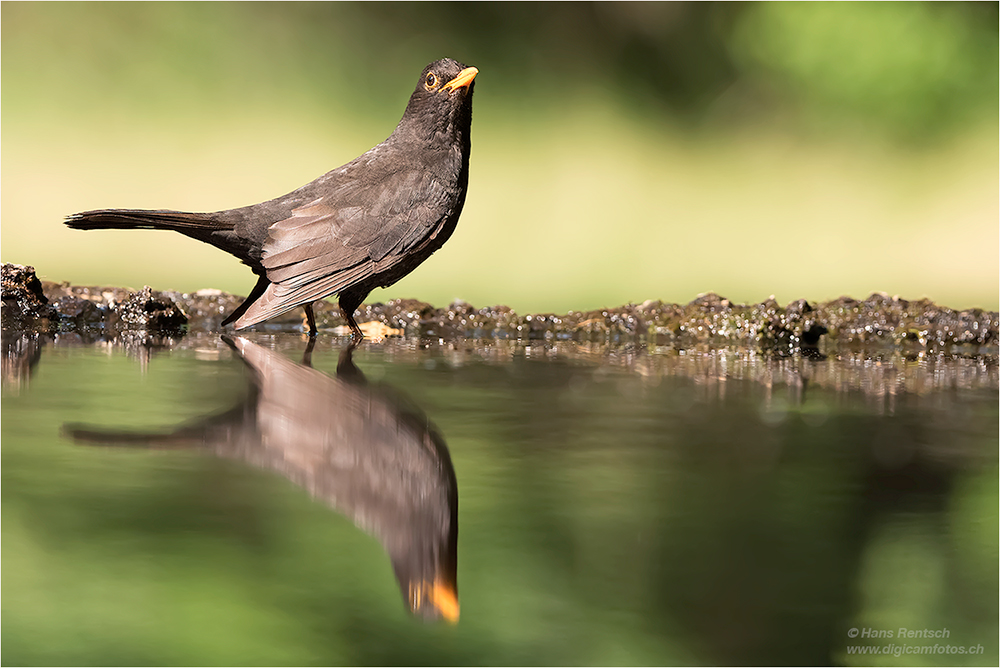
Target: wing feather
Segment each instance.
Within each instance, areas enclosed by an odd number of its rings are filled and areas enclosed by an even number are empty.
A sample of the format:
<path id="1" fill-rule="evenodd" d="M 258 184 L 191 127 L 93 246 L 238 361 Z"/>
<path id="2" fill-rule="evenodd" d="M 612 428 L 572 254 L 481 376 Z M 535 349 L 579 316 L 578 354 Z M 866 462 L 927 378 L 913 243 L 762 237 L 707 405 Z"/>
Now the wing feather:
<path id="1" fill-rule="evenodd" d="M 277 283 L 271 283 L 260 298 L 250 306 L 247 310 L 234 324 L 236 329 L 241 329 L 280 315 L 303 305 L 308 304 L 340 291 L 369 274 L 371 269 L 361 264 L 351 269 L 341 272 L 337 275 L 325 275 L 309 283 L 295 287 Z"/>
<path id="2" fill-rule="evenodd" d="M 405 258 L 407 252 L 432 236 L 441 219 L 435 212 L 449 209 L 449 188 L 429 169 L 397 169 L 377 174 L 369 169 L 364 178 L 352 178 L 348 171 L 342 172 L 341 184 L 325 183 L 324 194 L 292 210 L 291 215 L 271 225 L 262 250 L 261 262 L 271 283 L 265 292 L 235 323 L 237 328 L 245 327 L 339 292 L 389 269 Z"/>

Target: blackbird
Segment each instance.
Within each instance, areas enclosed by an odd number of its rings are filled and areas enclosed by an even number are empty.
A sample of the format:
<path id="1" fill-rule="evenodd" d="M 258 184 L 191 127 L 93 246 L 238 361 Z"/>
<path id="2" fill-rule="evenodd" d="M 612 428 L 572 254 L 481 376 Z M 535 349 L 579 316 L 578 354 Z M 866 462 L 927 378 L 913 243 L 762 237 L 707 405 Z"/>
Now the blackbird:
<path id="1" fill-rule="evenodd" d="M 425 66 L 400 122 L 388 138 L 356 159 L 279 198 L 241 208 L 208 213 L 194 213 L 166 210 L 107 209 L 83 212 L 69 216 L 64 223 L 73 229 L 167 229 L 208 243 L 241 259 L 259 278 L 246 300 L 222 322 L 241 329 L 304 306 L 311 336 L 317 333 L 312 303 L 334 294 L 355 338 L 365 337 L 354 319 L 355 310 L 375 287 L 387 287 L 412 271 L 448 240 L 455 228 L 467 195 L 473 82 L 479 71 L 451 59 L 442 59 Z"/>
<path id="2" fill-rule="evenodd" d="M 82 425 L 64 425 L 64 434 L 82 444 L 132 448 L 173 449 L 192 448 L 272 471 L 302 487 L 378 540 L 388 555 L 408 611 L 426 620 L 459 620 L 457 576 L 458 490 L 455 472 L 445 439 L 422 410 L 387 385 L 369 383 L 351 357 L 358 340 L 353 340 L 341 353 L 335 378 L 240 337 L 222 337 L 251 371 L 251 388 L 245 399 L 225 412 L 196 419 L 169 430 L 156 432 L 114 430 Z"/>

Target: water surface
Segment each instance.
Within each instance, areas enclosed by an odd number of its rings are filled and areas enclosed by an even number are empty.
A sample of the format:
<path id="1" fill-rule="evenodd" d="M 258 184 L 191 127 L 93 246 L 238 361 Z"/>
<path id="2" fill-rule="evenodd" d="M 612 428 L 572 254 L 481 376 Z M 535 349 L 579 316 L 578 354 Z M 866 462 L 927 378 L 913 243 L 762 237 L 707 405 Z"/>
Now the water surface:
<path id="1" fill-rule="evenodd" d="M 88 342 L 67 335 L 52 341 L 5 335 L 2 446 L 3 661 L 8 664 L 732 664 L 984 665 L 997 663 L 998 392 L 996 354 L 970 356 L 853 351 L 770 356 L 748 350 L 686 350 L 508 342 L 364 342 L 345 366 L 345 341 L 322 337 L 305 365 L 305 340 L 294 334 L 249 334 L 236 349 L 214 335 Z M 435 580 L 452 568 L 460 612 L 431 594 Z M 411 612 L 415 581 L 426 605 Z"/>

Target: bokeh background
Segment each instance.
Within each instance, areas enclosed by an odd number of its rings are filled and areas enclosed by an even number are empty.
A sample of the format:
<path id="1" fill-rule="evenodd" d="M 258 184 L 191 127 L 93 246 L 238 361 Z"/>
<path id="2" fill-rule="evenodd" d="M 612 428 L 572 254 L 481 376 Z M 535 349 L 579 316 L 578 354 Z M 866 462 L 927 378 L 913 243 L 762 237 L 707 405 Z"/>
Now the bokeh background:
<path id="1" fill-rule="evenodd" d="M 998 12 L 996 3 L 891 4 L 559 3 L 496 4 L 268 3 L 3 3 L 2 25 L 2 260 L 33 265 L 46 280 L 186 290 L 214 287 L 244 295 L 254 282 L 247 268 L 215 249 L 167 232 L 75 232 L 60 224 L 67 214 L 92 208 L 125 207 L 219 210 L 277 197 L 362 153 L 391 133 L 424 64 L 446 55 L 477 67 L 470 194 L 453 240 L 413 274 L 370 300 L 412 296 L 442 306 L 458 298 L 479 306 L 506 304 L 521 312 L 587 309 L 649 299 L 685 302 L 709 290 L 739 301 L 864 297 L 875 290 L 959 307 L 1000 307 L 998 292 Z"/>

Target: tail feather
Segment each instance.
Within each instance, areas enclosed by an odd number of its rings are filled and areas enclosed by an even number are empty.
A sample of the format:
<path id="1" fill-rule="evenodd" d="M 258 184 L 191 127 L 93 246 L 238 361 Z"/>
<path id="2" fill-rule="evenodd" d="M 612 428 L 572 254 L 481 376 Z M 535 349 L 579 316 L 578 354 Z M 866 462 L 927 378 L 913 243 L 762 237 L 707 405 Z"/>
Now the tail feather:
<path id="1" fill-rule="evenodd" d="M 63 426 L 62 432 L 64 436 L 68 437 L 80 443 L 91 445 L 103 445 L 112 447 L 158 449 L 184 449 L 196 447 L 201 443 L 204 429 L 180 429 L 171 433 L 154 433 L 119 431 L 102 431 L 91 428 L 85 425 L 68 424 Z"/>
<path id="2" fill-rule="evenodd" d="M 161 229 L 188 232 L 197 230 L 210 231 L 232 229 L 232 224 L 216 219 L 209 214 L 162 210 L 105 209 L 77 213 L 66 217 L 65 224 L 72 229 Z"/>

